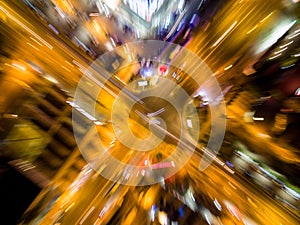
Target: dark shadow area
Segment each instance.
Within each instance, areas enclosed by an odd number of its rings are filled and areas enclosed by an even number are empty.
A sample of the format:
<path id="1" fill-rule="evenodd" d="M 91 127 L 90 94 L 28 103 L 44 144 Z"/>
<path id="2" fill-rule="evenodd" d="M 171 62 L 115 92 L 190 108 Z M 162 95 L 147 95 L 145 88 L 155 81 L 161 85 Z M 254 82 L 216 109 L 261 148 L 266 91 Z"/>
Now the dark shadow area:
<path id="1" fill-rule="evenodd" d="M 40 188 L 38 187 L 7 164 L 7 161 L 1 157 L 0 162 L 0 190 L 1 208 L 0 213 L 1 223 L 8 225 L 16 225 L 18 221 L 22 215 L 40 191 Z"/>

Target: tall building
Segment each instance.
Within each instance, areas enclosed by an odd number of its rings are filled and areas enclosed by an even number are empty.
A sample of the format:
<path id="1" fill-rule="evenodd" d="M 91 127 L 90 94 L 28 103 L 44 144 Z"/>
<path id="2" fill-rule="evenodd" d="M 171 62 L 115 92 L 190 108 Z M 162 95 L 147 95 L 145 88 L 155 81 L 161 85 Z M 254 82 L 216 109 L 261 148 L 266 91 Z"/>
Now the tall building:
<path id="1" fill-rule="evenodd" d="M 119 20 L 128 25 L 131 29 L 135 31 L 138 38 L 154 39 L 157 37 L 157 33 L 163 32 L 167 33 L 163 36 L 165 36 L 169 33 L 174 26 L 178 26 L 177 19 L 181 17 L 185 14 L 184 10 L 187 4 L 185 0 L 181 0 L 177 2 L 168 0 L 128 0 L 116 1 L 102 0 L 102 2 L 97 4 L 99 8 L 105 8 L 107 5 L 110 10 Z"/>
<path id="2" fill-rule="evenodd" d="M 131 10 L 136 14 L 146 21 L 150 23 L 153 17 L 160 9 L 163 5 L 164 2 L 168 2 L 165 0 L 130 0 L 128 1 L 126 0 L 121 1 Z"/>
<path id="3" fill-rule="evenodd" d="M 10 104 L 2 104 L 1 125 L 1 157 L 5 158 L 7 163 L 19 173 L 32 182 L 35 186 L 41 190 L 58 186 L 55 190 L 57 194 L 62 192 L 65 188 L 69 186 L 77 176 L 82 168 L 86 165 L 86 161 L 82 158 L 73 135 L 72 120 L 72 107 L 66 102 L 68 98 L 68 93 L 60 89 L 59 87 L 40 76 L 36 76 L 28 84 L 11 82 L 9 79 L 1 79 L 1 86 L 6 87 L 6 96 L 11 96 L 14 98 L 7 98 Z M 10 205 L 18 205 L 18 202 L 11 202 L 13 199 L 8 199 Z M 80 116 L 85 117 L 78 111 L 74 111 Z M 17 181 L 15 185 L 23 185 Z M 84 126 L 84 124 L 75 124 L 78 126 Z"/>

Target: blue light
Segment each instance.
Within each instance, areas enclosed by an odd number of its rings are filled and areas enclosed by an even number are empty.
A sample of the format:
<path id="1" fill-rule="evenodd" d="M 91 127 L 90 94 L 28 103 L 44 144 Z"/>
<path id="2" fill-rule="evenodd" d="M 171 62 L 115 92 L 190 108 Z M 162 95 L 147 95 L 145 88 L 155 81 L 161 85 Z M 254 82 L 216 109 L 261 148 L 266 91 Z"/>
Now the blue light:
<path id="1" fill-rule="evenodd" d="M 184 217 L 184 213 L 183 208 L 184 207 L 180 206 L 179 211 L 179 215 L 182 219 Z"/>
<path id="2" fill-rule="evenodd" d="M 145 67 L 147 68 L 142 68 L 140 71 L 141 76 L 144 77 L 149 77 L 153 75 L 153 69 L 151 68 Z"/>

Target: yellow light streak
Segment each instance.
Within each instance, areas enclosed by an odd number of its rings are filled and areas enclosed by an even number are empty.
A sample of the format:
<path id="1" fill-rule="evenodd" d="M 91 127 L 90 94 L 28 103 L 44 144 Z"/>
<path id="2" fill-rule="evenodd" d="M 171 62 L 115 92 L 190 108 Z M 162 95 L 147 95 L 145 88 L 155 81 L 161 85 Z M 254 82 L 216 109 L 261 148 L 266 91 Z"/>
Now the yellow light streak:
<path id="1" fill-rule="evenodd" d="M 236 25 L 237 23 L 237 21 L 235 21 L 223 34 L 213 45 L 213 47 L 216 47 L 225 37 Z"/>
<path id="2" fill-rule="evenodd" d="M 0 6 L 0 10 L 6 14 L 7 16 L 24 29 L 31 34 L 45 45 L 50 49 L 52 50 L 53 48 L 53 46 L 52 46 L 46 41 L 33 31 L 25 25 L 20 21 L 13 16 L 11 15 L 10 14 L 4 7 Z"/>

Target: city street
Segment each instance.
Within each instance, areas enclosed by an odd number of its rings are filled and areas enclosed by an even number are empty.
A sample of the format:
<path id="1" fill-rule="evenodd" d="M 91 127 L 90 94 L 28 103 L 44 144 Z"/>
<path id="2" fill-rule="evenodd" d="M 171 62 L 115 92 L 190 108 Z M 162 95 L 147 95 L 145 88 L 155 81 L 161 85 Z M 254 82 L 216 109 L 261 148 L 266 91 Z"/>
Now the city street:
<path id="1" fill-rule="evenodd" d="M 122 62 L 128 54 L 130 59 L 146 56 L 157 57 L 159 53 L 148 48 L 129 48 L 134 51 L 130 56 L 125 48 L 109 63 L 100 60 L 92 65 L 93 57 L 75 45 L 63 34 L 53 32 L 46 23 L 38 19 L 34 12 L 25 9 L 22 2 L 1 1 L 0 6 L 1 21 L 5 21 L 3 30 L 13 39 L 7 45 L 13 46 L 9 61 L 2 66 L 5 79 L 10 80 L 17 79 L 28 87 L 42 76 L 56 84 L 74 97 L 78 82 L 83 77 L 81 89 L 78 93 L 84 94 L 82 105 L 88 104 L 91 100 L 96 102 L 96 113 L 108 123 L 98 126 L 96 134 L 87 129 L 82 145 L 90 151 L 83 157 L 92 165 L 94 170 L 87 166 L 69 188 L 35 222 L 46 225 L 69 224 L 91 224 L 95 225 L 110 224 L 115 220 L 126 220 L 128 213 L 138 214 L 139 219 L 131 224 L 149 224 L 151 207 L 162 197 L 160 185 L 146 186 L 137 186 L 146 180 L 153 183 L 161 178 L 156 175 L 167 174 L 179 168 L 180 160 L 184 160 L 191 152 L 189 138 L 178 141 L 186 122 L 199 114 L 190 115 L 185 107 L 189 99 L 182 97 L 177 91 L 181 86 L 190 96 L 199 91 L 199 83 L 205 87 L 206 82 L 212 73 L 220 84 L 220 89 L 213 93 L 213 103 L 229 85 L 240 86 L 233 81 L 246 79 L 241 71 L 249 64 L 248 58 L 255 58 L 259 53 L 254 50 L 259 48 L 261 41 L 257 30 L 268 29 L 271 24 L 283 18 L 277 11 L 281 4 L 274 0 L 266 2 L 238 1 L 228 1 L 210 24 L 203 30 L 195 30 L 191 40 L 186 47 L 194 53 L 195 58 L 186 56 L 186 51 L 179 52 L 178 56 L 168 62 L 168 72 L 163 79 L 175 80 L 177 68 L 172 66 L 182 67 L 180 82 L 172 82 L 177 86 L 170 86 L 162 82 L 163 86 L 153 85 L 151 90 L 139 89 L 131 85 L 139 83 L 128 83 L 134 73 L 138 73 L 140 66 Z M 189 186 L 193 189 L 191 200 L 197 195 L 203 197 L 208 205 L 202 204 L 211 211 L 216 212 L 209 208 L 218 202 L 221 207 L 220 214 L 207 216 L 199 205 L 196 211 L 209 224 L 264 224 L 293 225 L 299 223 L 299 214 L 266 193 L 264 188 L 258 186 L 237 171 L 227 167 L 219 155 L 206 170 L 200 172 L 199 165 L 205 151 L 212 151 L 203 148 L 202 144 L 197 144 L 198 148 L 181 172 L 190 176 Z M 251 90 L 239 91 L 235 94 L 239 96 L 226 106 L 226 112 L 220 120 L 227 121 L 226 129 L 255 148 L 255 152 L 265 156 L 271 161 L 273 157 L 288 164 L 299 166 L 300 158 L 293 152 L 277 144 L 252 123 L 245 123 L 244 114 L 250 110 L 250 102 L 260 95 Z M 75 36 L 89 42 L 89 47 L 108 42 L 109 37 L 100 32 L 111 33 L 106 28 L 100 27 L 101 32 L 94 31 L 96 24 L 114 24 L 112 30 L 117 30 L 118 26 L 107 18 L 93 18 L 92 21 L 81 22 L 76 29 L 70 28 L 67 22 L 62 24 L 58 21 L 52 24 L 62 30 L 66 29 Z M 213 129 L 211 120 L 214 114 L 221 114 L 223 109 L 211 105 L 208 110 L 209 114 L 206 121 L 198 127 L 191 126 L 198 131 L 193 138 L 200 140 Z M 164 133 L 168 137 L 161 142 L 159 146 L 148 151 L 141 151 L 132 148 L 138 141 L 130 137 L 143 139 L 141 147 L 147 148 L 153 146 L 145 140 L 149 135 L 150 131 L 155 133 L 158 140 Z M 175 164 L 174 168 L 160 168 L 163 172 L 157 174 L 151 165 L 159 163 L 158 152 L 163 160 L 169 157 L 169 163 Z M 166 49 L 158 60 L 167 61 L 173 53 L 174 48 Z M 202 72 L 203 66 L 193 59 L 200 57 L 212 71 Z M 120 70 L 113 68 L 114 74 L 108 74 L 116 59 L 120 61 L 118 66 L 127 65 Z M 91 29 L 95 37 L 100 38 L 94 43 L 86 29 Z M 172 155 L 177 143 L 181 144 L 180 154 Z M 181 105 L 172 105 L 162 98 L 177 100 Z M 101 138 L 105 148 L 100 150 L 96 138 Z M 119 166 L 111 166 L 110 156 L 118 161 Z M 47 8 L 52 20 L 56 20 L 51 8 Z M 8 85 L 2 95 L 12 94 Z M 100 45 L 97 54 L 104 52 L 106 48 Z M 141 167 L 126 170 L 128 164 Z M 120 90 L 127 85 L 127 89 L 120 96 Z M 82 10 L 87 4 L 75 6 Z M 132 37 L 124 37 L 123 41 L 130 41 Z M 275 18 L 268 15 L 276 11 Z M 133 102 L 137 103 L 132 108 L 128 107 Z M 104 84 L 108 75 L 112 78 Z M 158 98 L 152 93 L 160 93 Z M 151 97 L 143 98 L 144 93 Z M 135 185 L 123 185 L 122 182 Z M 190 77 L 186 74 L 196 74 Z M 175 110 L 181 107 L 181 112 Z M 126 117 L 130 112 L 132 117 Z M 99 87 L 103 87 L 98 94 Z M 119 136 L 125 139 L 118 140 Z M 149 203 L 146 200 L 149 194 Z"/>

